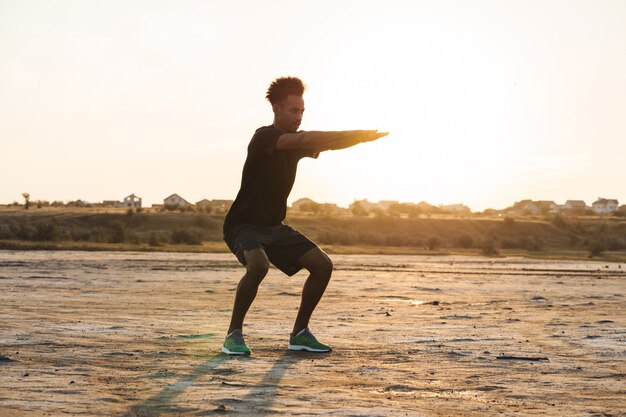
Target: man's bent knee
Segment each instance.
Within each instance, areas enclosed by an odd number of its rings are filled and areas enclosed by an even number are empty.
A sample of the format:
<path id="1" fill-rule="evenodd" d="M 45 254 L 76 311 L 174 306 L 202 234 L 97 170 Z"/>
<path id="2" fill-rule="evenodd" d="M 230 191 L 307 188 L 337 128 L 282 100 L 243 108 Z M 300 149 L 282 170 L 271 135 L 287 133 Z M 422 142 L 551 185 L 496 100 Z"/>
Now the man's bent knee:
<path id="1" fill-rule="evenodd" d="M 246 276 L 253 279 L 260 281 L 265 277 L 268 272 L 270 263 L 264 250 L 259 248 L 260 249 L 254 249 L 249 251 L 245 251 L 244 255 L 246 260 Z"/>
<path id="2" fill-rule="evenodd" d="M 325 257 L 321 262 L 320 267 L 321 273 L 323 273 L 329 276 L 332 274 L 334 267 L 332 260 L 325 254 L 324 253 Z"/>
<path id="3" fill-rule="evenodd" d="M 307 269 L 311 273 L 313 273 L 321 275 L 325 275 L 329 277 L 332 273 L 334 266 L 332 260 L 328 256 L 328 255 L 318 248 L 315 248 L 306 253 L 300 260 L 300 265 Z"/>

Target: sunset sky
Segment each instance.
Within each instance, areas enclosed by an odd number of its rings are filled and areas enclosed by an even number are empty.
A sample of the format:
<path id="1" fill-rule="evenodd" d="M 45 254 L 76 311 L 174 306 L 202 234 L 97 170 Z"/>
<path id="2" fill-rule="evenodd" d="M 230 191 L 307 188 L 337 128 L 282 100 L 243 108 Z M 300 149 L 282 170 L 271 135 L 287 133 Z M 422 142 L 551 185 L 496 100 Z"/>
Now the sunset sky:
<path id="1" fill-rule="evenodd" d="M 233 199 L 238 191 L 246 147 L 256 127 L 272 123 L 271 107 L 263 98 L 268 85 L 276 76 L 297 75 L 308 85 L 303 130 L 377 129 L 391 132 L 388 137 L 347 150 L 323 153 L 318 160 L 303 160 L 289 202 L 302 197 L 345 205 L 362 198 L 450 204 L 462 202 L 474 209 L 503 208 L 522 198 L 551 200 L 584 199 L 589 205 L 598 197 L 616 198 L 626 204 L 626 1 L 525 0 L 521 1 L 276 1 L 0 0 L 0 203 L 22 202 L 21 193 L 30 192 L 32 200 L 112 200 L 135 192 L 149 206 L 176 192 L 192 203 L 201 199 Z"/>

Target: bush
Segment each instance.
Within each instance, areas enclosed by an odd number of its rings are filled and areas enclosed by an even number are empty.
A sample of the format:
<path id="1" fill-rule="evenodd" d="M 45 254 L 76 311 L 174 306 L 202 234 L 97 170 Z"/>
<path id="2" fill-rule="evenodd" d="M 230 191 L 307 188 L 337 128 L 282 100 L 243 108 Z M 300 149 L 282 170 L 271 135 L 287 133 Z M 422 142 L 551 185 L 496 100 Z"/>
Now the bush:
<path id="1" fill-rule="evenodd" d="M 98 227 L 93 228 L 88 234 L 85 240 L 87 240 L 93 242 L 103 243 L 109 241 L 109 231 L 105 228 L 101 226 L 96 226 Z M 83 237 L 81 234 L 81 238 Z"/>
<path id="2" fill-rule="evenodd" d="M 199 228 L 204 228 L 208 227 L 211 223 L 210 218 L 209 216 L 200 214 L 195 216 L 193 222 L 194 226 L 201 227 Z"/>
<path id="3" fill-rule="evenodd" d="M 499 254 L 496 241 L 493 237 L 488 237 L 483 241 L 481 246 L 482 248 L 482 253 L 487 256 L 490 256 Z"/>
<path id="4" fill-rule="evenodd" d="M 352 205 L 351 210 L 353 216 L 362 217 L 367 217 L 369 214 L 367 210 L 358 202 L 356 202 Z"/>
<path id="5" fill-rule="evenodd" d="M 539 237 L 535 236 L 532 238 L 527 237 L 523 237 L 519 240 L 521 240 L 521 247 L 529 251 L 540 251 L 543 249 L 544 245 L 543 241 L 539 238 Z"/>
<path id="6" fill-rule="evenodd" d="M 386 246 L 424 246 L 424 242 L 418 238 L 413 238 L 405 234 L 394 233 L 390 235 L 386 236 L 385 241 Z"/>
<path id="7" fill-rule="evenodd" d="M 590 251 L 590 255 L 591 257 L 595 256 L 599 256 L 603 254 L 603 252 L 608 249 L 607 248 L 606 240 L 601 238 L 596 238 L 588 243 L 588 250 Z"/>
<path id="8" fill-rule="evenodd" d="M 36 241 L 55 241 L 60 239 L 61 235 L 61 231 L 58 226 L 55 222 L 44 222 L 36 225 L 35 230 L 31 238 Z"/>
<path id="9" fill-rule="evenodd" d="M 16 228 L 14 231 L 14 233 L 19 239 L 24 240 L 32 240 L 32 239 L 36 232 L 36 229 L 31 225 L 30 225 L 23 222 L 22 223 L 16 224 Z"/>
<path id="10" fill-rule="evenodd" d="M 465 248 L 470 248 L 474 247 L 474 240 L 470 235 L 466 234 L 459 236 L 456 243 L 458 247 Z"/>
<path id="11" fill-rule="evenodd" d="M 384 235 L 377 233 L 368 233 L 362 232 L 358 234 L 357 242 L 359 243 L 376 246 L 382 246 L 386 244 L 386 239 Z"/>
<path id="12" fill-rule="evenodd" d="M 202 237 L 200 233 L 193 229 L 186 228 L 188 229 L 179 229 L 172 232 L 171 239 L 172 243 L 177 244 L 187 244 L 198 245 L 202 243 Z"/>
<path id="13" fill-rule="evenodd" d="M 387 217 L 388 217 L 386 212 L 384 210 L 375 207 L 370 210 L 370 213 L 374 215 L 375 218 L 379 219 L 383 219 Z"/>
<path id="14" fill-rule="evenodd" d="M 19 227 L 15 221 L 10 221 L 4 224 L 0 224 L 0 239 L 15 239 L 17 236 L 17 231 Z"/>
<path id="15" fill-rule="evenodd" d="M 515 219 L 511 217 L 508 216 L 504 218 L 503 224 L 505 228 L 512 228 L 515 224 Z"/>
<path id="16" fill-rule="evenodd" d="M 623 240 L 615 237 L 609 238 L 606 244 L 607 250 L 612 251 L 617 251 L 626 249 L 626 245 Z"/>
<path id="17" fill-rule="evenodd" d="M 141 240 L 140 236 L 136 233 L 131 231 L 127 231 L 124 235 L 124 242 L 134 244 L 140 244 Z"/>
<path id="18" fill-rule="evenodd" d="M 358 237 L 356 233 L 352 232 L 318 232 L 318 241 L 322 244 L 333 244 L 348 245 L 348 246 L 356 244 L 358 241 Z"/>
<path id="19" fill-rule="evenodd" d="M 164 234 L 155 232 L 151 232 L 148 237 L 148 244 L 153 247 L 160 246 L 167 242 L 167 238 Z"/>
<path id="20" fill-rule="evenodd" d="M 569 243 L 571 247 L 577 247 L 580 243 L 581 239 L 578 235 L 574 234 L 570 234 L 569 237 Z"/>
<path id="21" fill-rule="evenodd" d="M 539 251 L 543 249 L 544 245 L 543 241 L 539 237 L 535 236 L 531 237 L 525 236 L 516 239 L 508 238 L 502 239 L 501 247 L 505 249 L 522 249 L 530 251 Z"/>
<path id="22" fill-rule="evenodd" d="M 551 221 L 554 226 L 560 229 L 565 229 L 569 226 L 568 225 L 567 221 L 559 214 L 558 214 L 553 217 Z"/>
<path id="23" fill-rule="evenodd" d="M 428 238 L 426 241 L 427 248 L 430 250 L 434 250 L 438 249 L 441 245 L 442 242 L 441 241 L 438 237 L 435 236 Z"/>
<path id="24" fill-rule="evenodd" d="M 123 243 L 125 240 L 125 235 L 126 233 L 124 228 L 122 224 L 118 223 L 114 223 L 110 228 L 109 231 L 109 235 L 108 242 L 111 243 Z"/>
<path id="25" fill-rule="evenodd" d="M 501 247 L 504 249 L 517 249 L 519 248 L 519 244 L 517 240 L 509 238 L 504 238 L 501 243 Z"/>

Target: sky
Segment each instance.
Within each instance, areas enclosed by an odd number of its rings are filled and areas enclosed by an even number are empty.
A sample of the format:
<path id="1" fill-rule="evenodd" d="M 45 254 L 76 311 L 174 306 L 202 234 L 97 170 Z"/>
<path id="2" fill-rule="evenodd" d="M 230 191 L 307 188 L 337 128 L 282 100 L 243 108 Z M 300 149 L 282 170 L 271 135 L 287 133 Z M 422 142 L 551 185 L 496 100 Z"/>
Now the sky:
<path id="1" fill-rule="evenodd" d="M 264 96 L 269 83 L 278 76 L 295 75 L 307 84 L 303 130 L 377 129 L 391 132 L 386 138 L 345 150 L 322 153 L 318 159 L 302 159 L 289 203 L 303 197 L 346 206 L 356 199 L 449 204 L 464 203 L 474 210 L 504 208 L 521 199 L 552 200 L 562 205 L 568 199 L 585 200 L 589 205 L 600 196 L 626 202 L 626 1 L 599 0 L 473 0 L 414 1 L 320 0 L 314 1 L 0 0 L 0 203 L 20 202 L 25 191 L 34 200 L 117 200 L 133 193 L 143 198 L 144 206 L 156 204 L 175 192 L 192 203 L 204 199 L 234 199 L 239 187 L 246 148 L 255 128 L 272 123 L 273 113 Z"/>

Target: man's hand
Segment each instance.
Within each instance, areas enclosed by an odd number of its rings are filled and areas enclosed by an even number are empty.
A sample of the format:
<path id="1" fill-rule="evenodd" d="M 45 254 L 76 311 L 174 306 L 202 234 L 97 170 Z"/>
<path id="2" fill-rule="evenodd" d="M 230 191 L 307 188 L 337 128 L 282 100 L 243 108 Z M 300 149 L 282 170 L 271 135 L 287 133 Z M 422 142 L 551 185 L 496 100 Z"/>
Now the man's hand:
<path id="1" fill-rule="evenodd" d="M 388 132 L 380 132 L 376 130 L 367 130 L 363 131 L 360 132 L 364 132 L 363 134 L 363 138 L 360 142 L 368 142 L 376 140 L 388 135 L 390 133 Z"/>

